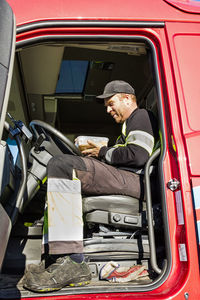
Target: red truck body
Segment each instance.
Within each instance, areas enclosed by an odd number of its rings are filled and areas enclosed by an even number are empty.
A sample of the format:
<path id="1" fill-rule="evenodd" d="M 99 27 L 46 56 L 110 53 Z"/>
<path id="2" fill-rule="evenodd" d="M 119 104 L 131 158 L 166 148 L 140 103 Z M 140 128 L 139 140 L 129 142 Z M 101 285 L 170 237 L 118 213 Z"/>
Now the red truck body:
<path id="1" fill-rule="evenodd" d="M 200 241 L 200 161 L 199 157 L 200 135 L 200 120 L 199 116 L 200 106 L 200 86 L 199 82 L 200 74 L 200 1 L 162 0 L 126 0 L 122 1 L 118 0 L 76 0 L 72 1 L 64 0 L 7 0 L 12 9 L 16 19 L 16 50 L 29 44 L 41 43 L 56 37 L 61 40 L 67 37 L 72 40 L 85 38 L 111 41 L 115 39 L 124 40 L 136 37 L 148 40 L 154 49 L 154 56 L 157 63 L 157 78 L 160 89 L 160 98 L 163 116 L 163 136 L 165 140 L 165 149 L 163 159 L 163 192 L 165 193 L 166 205 L 165 211 L 169 245 L 169 266 L 162 282 L 145 290 L 127 291 L 123 288 L 119 291 L 112 287 L 112 292 L 95 289 L 82 293 L 81 287 L 75 294 L 39 295 L 35 294 L 34 299 L 135 299 L 200 299 L 199 245 Z M 175 178 L 180 183 L 180 187 L 174 191 L 168 188 L 170 180 Z M 33 295 L 29 298 L 27 294 L 24 299 L 33 299 Z"/>

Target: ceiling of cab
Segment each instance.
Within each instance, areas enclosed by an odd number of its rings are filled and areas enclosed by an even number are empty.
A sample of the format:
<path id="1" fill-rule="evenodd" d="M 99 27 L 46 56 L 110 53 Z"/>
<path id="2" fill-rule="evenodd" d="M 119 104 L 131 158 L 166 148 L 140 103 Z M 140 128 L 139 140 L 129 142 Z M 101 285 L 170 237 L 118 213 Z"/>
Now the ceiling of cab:
<path id="1" fill-rule="evenodd" d="M 85 88 L 85 93 L 95 95 L 102 91 L 105 84 L 109 81 L 115 79 L 122 79 L 132 83 L 137 90 L 141 90 L 144 84 L 149 78 L 149 72 L 148 51 L 144 43 L 93 43 L 89 42 L 85 43 L 74 43 L 60 44 L 47 44 L 29 47 L 21 50 L 19 53 L 26 92 L 30 94 L 51 95 L 55 93 L 60 71 L 62 60 L 86 60 L 93 63 L 88 76 Z M 112 64 L 112 69 L 100 69 L 94 67 L 96 62 L 103 62 Z"/>

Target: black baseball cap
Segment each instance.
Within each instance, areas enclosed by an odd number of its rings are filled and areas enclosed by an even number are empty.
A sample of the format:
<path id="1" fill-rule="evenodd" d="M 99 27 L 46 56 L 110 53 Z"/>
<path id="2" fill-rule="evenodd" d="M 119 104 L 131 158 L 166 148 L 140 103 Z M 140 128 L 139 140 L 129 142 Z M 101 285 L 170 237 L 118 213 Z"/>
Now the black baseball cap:
<path id="1" fill-rule="evenodd" d="M 120 80 L 115 80 L 106 84 L 104 91 L 102 95 L 97 96 L 98 99 L 103 99 L 111 97 L 116 94 L 119 93 L 131 94 L 135 95 L 135 91 L 133 87 L 128 83 L 124 81 Z"/>

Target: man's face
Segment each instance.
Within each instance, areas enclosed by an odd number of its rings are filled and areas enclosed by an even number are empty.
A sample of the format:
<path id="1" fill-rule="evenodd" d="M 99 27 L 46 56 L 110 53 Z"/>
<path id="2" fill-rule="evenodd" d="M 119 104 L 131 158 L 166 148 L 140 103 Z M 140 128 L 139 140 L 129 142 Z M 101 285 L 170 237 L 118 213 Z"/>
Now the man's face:
<path id="1" fill-rule="evenodd" d="M 123 123 L 127 118 L 127 106 L 125 102 L 126 97 L 121 97 L 121 95 L 117 94 L 115 94 L 115 95 L 109 98 L 107 98 L 104 100 L 105 106 L 107 109 L 107 113 L 108 113 L 114 118 L 117 123 Z"/>

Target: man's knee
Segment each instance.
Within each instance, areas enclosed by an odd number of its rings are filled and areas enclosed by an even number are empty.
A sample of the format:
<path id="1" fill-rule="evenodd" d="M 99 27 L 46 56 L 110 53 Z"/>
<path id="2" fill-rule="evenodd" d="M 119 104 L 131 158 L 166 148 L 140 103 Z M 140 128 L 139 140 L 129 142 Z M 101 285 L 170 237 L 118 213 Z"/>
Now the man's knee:
<path id="1" fill-rule="evenodd" d="M 75 156 L 67 154 L 63 154 L 63 155 L 56 156 L 50 159 L 50 160 L 47 167 L 48 178 L 49 177 L 63 178 L 72 179 L 73 169 L 85 170 L 86 169 L 85 164 L 82 159 L 78 156 Z"/>
<path id="2" fill-rule="evenodd" d="M 65 155 L 61 155 L 53 157 L 52 157 L 48 163 L 47 168 L 47 172 L 49 177 L 63 178 L 67 178 L 72 179 L 69 177 L 72 177 L 72 167 L 70 159 L 71 155 L 67 155 L 67 154 Z"/>

